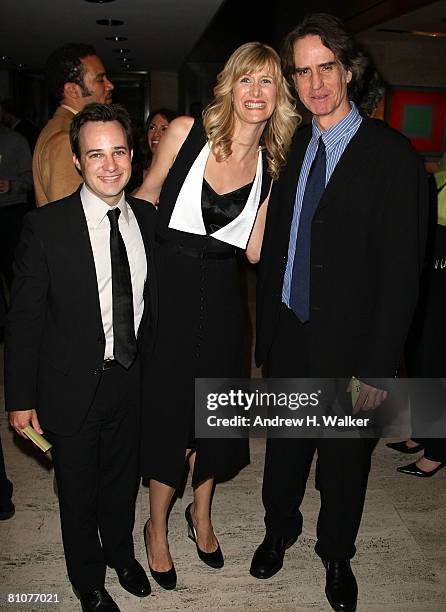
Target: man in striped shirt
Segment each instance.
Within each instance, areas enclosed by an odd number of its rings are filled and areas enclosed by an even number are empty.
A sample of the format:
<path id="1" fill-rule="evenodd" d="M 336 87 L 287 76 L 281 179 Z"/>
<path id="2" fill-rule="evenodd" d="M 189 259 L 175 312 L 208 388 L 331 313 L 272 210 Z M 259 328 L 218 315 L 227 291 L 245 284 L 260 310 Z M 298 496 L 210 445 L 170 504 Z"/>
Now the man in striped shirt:
<path id="1" fill-rule="evenodd" d="M 338 19 L 328 14 L 309 15 L 284 39 L 284 70 L 312 117 L 312 124 L 297 131 L 286 167 L 271 193 L 258 278 L 256 363 L 268 362 L 270 378 L 322 378 L 342 380 L 341 399 L 346 407 L 352 398 L 347 394 L 352 376 L 361 381 L 359 393 L 352 412 L 375 410 L 385 401 L 388 393 L 370 379 L 395 376 L 416 303 L 424 240 L 424 213 L 427 209 L 427 179 L 422 165 L 407 139 L 380 122 L 362 115 L 354 101 L 364 97 L 364 75 L 369 62 Z M 281 569 L 285 552 L 301 534 L 303 519 L 300 509 L 313 457 L 317 450 L 317 484 L 321 497 L 315 549 L 326 567 L 326 595 L 333 610 L 354 611 L 357 604 L 357 584 L 350 564 L 361 519 L 374 441 L 363 437 L 339 439 L 325 430 L 320 438 L 268 438 L 263 486 L 266 533 L 252 560 L 250 573 L 257 578 L 269 578 Z"/>

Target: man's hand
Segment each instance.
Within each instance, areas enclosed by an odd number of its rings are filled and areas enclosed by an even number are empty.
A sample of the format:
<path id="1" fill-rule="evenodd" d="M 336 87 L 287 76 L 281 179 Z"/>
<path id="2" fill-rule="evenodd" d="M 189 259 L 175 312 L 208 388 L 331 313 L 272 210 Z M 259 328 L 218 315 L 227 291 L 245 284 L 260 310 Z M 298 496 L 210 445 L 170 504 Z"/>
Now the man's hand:
<path id="1" fill-rule="evenodd" d="M 383 403 L 387 398 L 388 392 L 382 389 L 376 388 L 361 381 L 360 381 L 360 388 L 357 400 L 353 408 L 353 414 L 357 414 L 361 410 L 366 411 L 375 409 Z M 351 381 L 347 387 L 347 392 L 351 392 Z"/>
<path id="2" fill-rule="evenodd" d="M 28 440 L 27 436 L 22 433 L 22 430 L 29 425 L 33 427 L 36 432 L 43 435 L 43 431 L 40 426 L 35 408 L 30 410 L 13 411 L 9 412 L 9 420 L 11 425 L 18 434 L 24 438 Z"/>

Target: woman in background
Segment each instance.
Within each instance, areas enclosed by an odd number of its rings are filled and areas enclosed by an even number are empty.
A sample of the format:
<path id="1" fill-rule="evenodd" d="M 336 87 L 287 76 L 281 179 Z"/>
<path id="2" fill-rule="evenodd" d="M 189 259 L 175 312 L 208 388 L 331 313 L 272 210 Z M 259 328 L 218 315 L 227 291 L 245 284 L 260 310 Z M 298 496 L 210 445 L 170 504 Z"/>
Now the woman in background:
<path id="1" fill-rule="evenodd" d="M 293 101 L 281 71 L 279 57 L 273 49 L 260 43 L 247 43 L 234 52 L 217 78 L 213 100 L 203 113 L 203 121 L 181 116 L 171 123 L 160 144 L 153 164 L 137 196 L 153 203 L 159 201 L 156 256 L 159 275 L 159 315 L 157 344 L 150 368 L 146 373 L 141 455 L 142 475 L 150 478 L 150 518 L 144 529 L 150 571 L 155 580 L 164 588 L 175 588 L 176 575 L 167 540 L 167 515 L 174 493 L 181 486 L 186 459 L 191 466 L 194 501 L 185 510 L 188 531 L 202 561 L 213 568 L 223 567 L 223 556 L 211 522 L 211 504 L 215 481 L 232 476 L 249 463 L 248 439 L 198 439 L 194 433 L 194 378 L 241 378 L 244 373 L 245 336 L 245 311 L 239 277 L 238 255 L 244 251 L 252 262 L 259 258 L 271 181 L 277 178 L 284 163 L 298 120 Z"/>
<path id="2" fill-rule="evenodd" d="M 395 443 L 387 443 L 387 447 L 405 454 L 415 454 L 423 450 L 422 455 L 413 462 L 396 468 L 401 473 L 418 477 L 427 478 L 434 476 L 438 471 L 446 466 L 446 441 L 445 437 L 446 417 L 446 323 L 445 319 L 446 307 L 446 154 L 444 154 L 431 181 L 431 220 L 428 238 L 426 262 L 422 280 L 419 302 L 407 344 L 406 363 L 408 373 L 411 378 L 418 378 L 411 384 L 411 403 L 413 438 Z"/>
<path id="3" fill-rule="evenodd" d="M 158 146 L 171 121 L 177 116 L 175 112 L 166 108 L 160 108 L 151 112 L 146 121 L 144 135 L 144 177 L 145 177 L 149 169 Z"/>

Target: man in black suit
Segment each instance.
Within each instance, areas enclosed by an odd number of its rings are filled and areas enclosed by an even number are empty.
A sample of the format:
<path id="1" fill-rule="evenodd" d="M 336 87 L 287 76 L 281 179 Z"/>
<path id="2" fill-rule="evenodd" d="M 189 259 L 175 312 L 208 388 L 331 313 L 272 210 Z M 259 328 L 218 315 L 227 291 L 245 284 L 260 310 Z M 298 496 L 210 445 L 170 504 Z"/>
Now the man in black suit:
<path id="1" fill-rule="evenodd" d="M 298 131 L 284 171 L 273 189 L 269 205 L 258 280 L 258 302 L 256 359 L 259 364 L 268 359 L 270 377 L 345 377 L 345 395 L 352 375 L 361 380 L 360 393 L 353 411 L 375 409 L 386 399 L 386 390 L 374 387 L 370 378 L 395 376 L 416 302 L 424 239 L 424 217 L 427 211 L 427 184 L 423 167 L 407 140 L 384 124 L 361 115 L 352 99 L 360 92 L 367 61 L 339 20 L 327 14 L 308 15 L 286 38 L 284 48 L 284 68 L 302 102 L 313 115 L 312 124 Z M 285 550 L 294 543 L 303 529 L 300 509 L 314 452 L 318 455 L 317 484 L 322 499 L 318 521 L 316 551 L 326 566 L 326 595 L 334 610 L 356 610 L 357 584 L 350 566 L 363 509 L 373 443 L 368 439 L 317 439 L 268 439 L 263 486 L 266 536 L 252 559 L 251 574 L 258 578 L 269 578 L 281 569 Z"/>
<path id="2" fill-rule="evenodd" d="M 104 587 L 106 566 L 115 567 L 121 586 L 141 598 L 151 592 L 145 571 L 135 559 L 132 534 L 138 481 L 137 459 L 140 404 L 140 365 L 150 354 L 155 332 L 157 305 L 152 246 L 155 209 L 123 193 L 131 173 L 132 142 L 130 118 L 122 106 L 93 103 L 85 107 L 72 121 L 70 135 L 74 163 L 83 175 L 84 183 L 73 195 L 27 214 L 16 257 L 15 276 L 6 330 L 5 377 L 7 409 L 10 413 L 10 421 L 18 435 L 29 423 L 53 444 L 52 454 L 58 486 L 62 534 L 69 578 L 84 610 L 106 611 L 119 609 Z"/>

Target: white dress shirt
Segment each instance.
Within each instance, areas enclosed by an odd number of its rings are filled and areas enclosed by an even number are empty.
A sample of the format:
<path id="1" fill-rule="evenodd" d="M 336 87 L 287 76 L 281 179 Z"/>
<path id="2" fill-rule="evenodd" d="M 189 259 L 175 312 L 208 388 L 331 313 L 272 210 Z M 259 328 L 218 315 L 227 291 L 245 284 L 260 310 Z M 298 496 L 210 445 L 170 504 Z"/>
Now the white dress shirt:
<path id="1" fill-rule="evenodd" d="M 106 342 L 104 360 L 113 359 L 113 322 L 112 299 L 112 280 L 110 246 L 110 225 L 107 212 L 117 207 L 121 210 L 118 223 L 119 227 L 126 249 L 130 268 L 133 298 L 134 324 L 136 337 L 144 308 L 144 300 L 143 295 L 147 274 L 147 263 L 144 245 L 138 223 L 132 210 L 127 203 L 123 194 L 117 205 L 112 207 L 93 194 L 84 184 L 80 192 L 81 201 L 86 218 L 95 265 L 102 321 Z"/>

